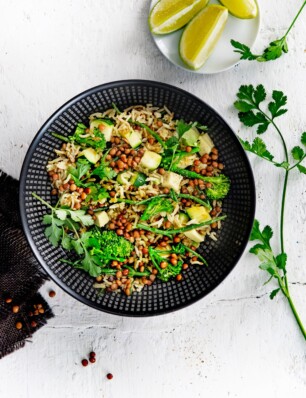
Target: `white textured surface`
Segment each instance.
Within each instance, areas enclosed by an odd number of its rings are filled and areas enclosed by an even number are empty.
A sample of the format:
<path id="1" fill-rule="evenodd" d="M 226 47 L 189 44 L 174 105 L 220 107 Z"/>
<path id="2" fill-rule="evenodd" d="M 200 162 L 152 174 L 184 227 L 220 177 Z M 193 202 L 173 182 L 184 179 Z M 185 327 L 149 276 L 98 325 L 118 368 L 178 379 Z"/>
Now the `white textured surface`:
<path id="1" fill-rule="evenodd" d="M 50 288 L 57 290 L 57 296 L 49 301 L 56 315 L 24 348 L 0 361 L 0 398 L 98 397 L 113 398 L 121 396 L 130 398 L 151 397 L 183 398 L 188 397 L 306 397 L 306 347 L 283 296 L 278 296 L 273 302 L 267 297 L 273 285 L 263 286 L 266 276 L 258 270 L 256 258 L 245 253 L 236 268 L 222 284 L 206 298 L 192 306 L 173 314 L 150 319 L 130 319 L 108 315 L 83 306 L 49 282 L 41 290 L 46 297 Z M 305 12 L 289 38 L 290 53 L 278 61 L 265 64 L 245 63 L 223 74 L 210 76 L 198 76 L 177 69 L 162 57 L 150 38 L 146 21 L 149 3 L 143 0 L 52 0 L 0 0 L 1 19 L 0 28 L 0 123 L 1 130 L 0 168 L 18 177 L 25 153 L 35 133 L 52 112 L 74 95 L 90 87 L 109 81 L 128 78 L 145 78 L 163 81 L 183 88 L 202 98 L 219 111 L 235 130 L 245 137 L 231 104 L 241 83 L 264 83 L 268 89 L 283 89 L 289 97 L 289 112 L 280 121 L 291 146 L 296 145 L 300 132 L 305 131 L 306 87 L 306 35 Z M 286 247 L 289 254 L 288 272 L 292 294 L 302 318 L 306 324 L 306 272 L 305 268 L 306 204 L 305 177 L 293 174 L 290 181 L 286 215 Z M 257 186 L 257 218 L 278 228 L 281 171 L 252 158 Z M 297 0 L 283 1 L 272 0 L 262 3 L 262 28 L 255 48 L 261 49 L 263 45 L 282 34 L 301 2 Z M 98 353 L 97 363 L 85 369 L 80 366 L 80 360 L 92 347 Z M 282 156 L 280 146 L 272 137 L 268 140 L 272 151 Z M 109 370 L 115 375 L 112 381 L 105 380 L 105 375 Z"/>

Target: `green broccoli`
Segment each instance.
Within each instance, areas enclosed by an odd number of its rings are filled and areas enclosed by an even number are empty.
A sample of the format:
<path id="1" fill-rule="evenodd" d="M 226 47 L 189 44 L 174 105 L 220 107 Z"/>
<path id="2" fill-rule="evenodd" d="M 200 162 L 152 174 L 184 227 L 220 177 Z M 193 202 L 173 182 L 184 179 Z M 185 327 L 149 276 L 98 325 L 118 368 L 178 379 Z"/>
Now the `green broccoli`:
<path id="1" fill-rule="evenodd" d="M 149 254 L 152 262 L 158 271 L 157 277 L 161 280 L 165 282 L 169 281 L 170 278 L 176 276 L 181 273 L 182 269 L 183 261 L 178 261 L 177 265 L 173 265 L 167 260 L 168 259 L 163 257 L 159 254 L 159 250 L 157 250 L 151 247 L 149 247 Z M 166 268 L 162 269 L 159 265 L 163 262 L 165 262 L 168 264 Z"/>
<path id="2" fill-rule="evenodd" d="M 154 197 L 148 204 L 147 207 L 142 215 L 140 219 L 144 221 L 148 220 L 152 217 L 162 212 L 171 213 L 174 209 L 174 207 L 170 201 L 166 199 L 158 197 Z"/>
<path id="3" fill-rule="evenodd" d="M 208 177 L 189 170 L 178 168 L 180 167 L 172 167 L 171 170 L 172 171 L 185 177 L 192 179 L 199 179 L 205 182 L 208 182 L 212 184 L 212 188 L 206 188 L 206 194 L 209 199 L 216 199 L 216 200 L 224 198 L 228 194 L 230 187 L 230 181 L 228 177 L 221 173 L 219 176 Z"/>
<path id="4" fill-rule="evenodd" d="M 212 184 L 212 188 L 206 188 L 206 194 L 208 198 L 213 200 L 216 199 L 216 200 L 221 199 L 227 196 L 228 193 L 230 188 L 230 181 L 228 177 L 223 174 L 218 175 L 220 176 L 210 177 L 203 177 L 206 179 L 204 181 L 208 182 Z"/>
<path id="5" fill-rule="evenodd" d="M 88 246 L 91 247 L 90 253 L 98 258 L 102 265 L 106 265 L 112 260 L 123 261 L 130 256 L 133 249 L 133 245 L 129 241 L 112 231 L 106 231 L 100 232 L 97 228 L 92 234 L 88 242 Z"/>

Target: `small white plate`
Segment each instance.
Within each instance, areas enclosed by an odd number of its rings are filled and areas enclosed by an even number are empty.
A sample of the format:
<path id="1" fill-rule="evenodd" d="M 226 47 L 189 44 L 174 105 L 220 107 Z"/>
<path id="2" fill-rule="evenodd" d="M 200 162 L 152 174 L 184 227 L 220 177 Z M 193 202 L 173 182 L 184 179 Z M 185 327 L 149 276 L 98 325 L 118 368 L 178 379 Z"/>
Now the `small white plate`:
<path id="1" fill-rule="evenodd" d="M 198 70 L 193 70 L 187 67 L 180 58 L 178 48 L 181 35 L 183 31 L 183 28 L 167 35 L 156 35 L 152 34 L 153 39 L 161 52 L 167 59 L 175 65 L 183 69 L 194 73 L 203 74 L 211 74 L 224 71 L 239 63 L 240 58 L 240 54 L 235 53 L 234 49 L 230 43 L 231 38 L 250 47 L 254 44 L 260 27 L 260 11 L 258 1 L 258 14 L 256 18 L 244 20 L 235 17 L 230 14 L 227 21 L 226 26 L 219 41 L 216 46 L 211 55 L 202 68 Z M 150 10 L 159 1 L 157 0 L 152 0 L 151 3 Z M 222 4 L 215 0 L 211 0 L 208 4 Z"/>

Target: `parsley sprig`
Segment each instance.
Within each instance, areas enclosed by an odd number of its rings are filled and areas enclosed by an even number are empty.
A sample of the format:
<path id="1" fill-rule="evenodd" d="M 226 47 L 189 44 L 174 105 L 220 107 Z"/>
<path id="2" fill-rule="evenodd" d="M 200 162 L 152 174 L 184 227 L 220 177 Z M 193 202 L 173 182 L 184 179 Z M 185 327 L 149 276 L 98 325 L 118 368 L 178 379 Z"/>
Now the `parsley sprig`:
<path id="1" fill-rule="evenodd" d="M 262 138 L 256 137 L 252 143 L 239 138 L 244 149 L 273 164 L 273 165 L 284 169 L 284 179 L 281 203 L 280 228 L 280 244 L 281 250 L 279 254 L 275 255 L 270 243 L 273 233 L 271 226 L 265 226 L 261 231 L 258 219 L 254 221 L 253 227 L 250 240 L 256 240 L 260 242 L 251 248 L 250 252 L 256 255 L 260 261 L 260 269 L 266 271 L 270 276 L 268 282 L 272 279 L 276 279 L 278 283 L 278 287 L 271 292 L 270 297 L 272 299 L 281 291 L 286 297 L 304 338 L 306 339 L 306 331 L 300 319 L 290 295 L 288 283 L 286 266 L 287 262 L 287 255 L 285 251 L 284 238 L 284 215 L 288 178 L 291 171 L 296 168 L 301 174 L 306 174 L 306 168 L 301 164 L 306 156 L 305 150 L 300 146 L 292 147 L 291 154 L 293 161 L 289 159 L 289 153 L 285 139 L 283 134 L 274 120 L 287 112 L 285 108 L 287 102 L 287 98 L 282 91 L 272 91 L 272 99 L 267 106 L 267 111 L 263 111 L 263 104 L 267 97 L 265 88 L 261 85 L 255 87 L 249 85 L 247 86 L 241 86 L 237 94 L 238 100 L 233 104 L 239 112 L 238 116 L 241 122 L 248 127 L 257 126 L 257 134 L 263 134 L 272 126 L 276 131 L 282 143 L 284 151 L 284 159 L 277 163 Z M 301 136 L 301 144 L 306 147 L 306 131 Z"/>
<path id="2" fill-rule="evenodd" d="M 306 4 L 305 0 L 294 18 L 291 24 L 284 35 L 279 39 L 272 41 L 266 49 L 264 49 L 263 53 L 259 55 L 253 54 L 249 47 L 246 45 L 234 40 L 231 40 L 231 45 L 235 48 L 234 52 L 238 52 L 241 56 L 240 59 L 245 60 L 253 61 L 264 62 L 275 60 L 281 57 L 283 53 L 287 53 L 288 51 L 287 37 Z"/>

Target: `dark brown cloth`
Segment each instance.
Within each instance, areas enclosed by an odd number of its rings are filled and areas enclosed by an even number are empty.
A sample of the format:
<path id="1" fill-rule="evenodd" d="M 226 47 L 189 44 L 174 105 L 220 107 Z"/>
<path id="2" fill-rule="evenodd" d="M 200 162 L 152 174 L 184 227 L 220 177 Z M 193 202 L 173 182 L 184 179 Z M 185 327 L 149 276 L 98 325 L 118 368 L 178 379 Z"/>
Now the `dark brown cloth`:
<path id="1" fill-rule="evenodd" d="M 27 339 L 31 337 L 33 333 L 46 323 L 47 319 L 51 318 L 53 314 L 49 306 L 37 291 L 47 278 L 41 270 L 29 247 L 21 227 L 18 202 L 19 185 L 17 181 L 0 170 L 0 358 L 12 352 L 16 349 L 24 346 Z M 20 306 L 19 313 L 13 313 L 12 306 Z M 22 329 L 18 330 L 16 326 L 17 321 L 22 323 Z M 42 306 L 43 310 L 38 314 L 33 314 L 38 312 L 37 306 Z M 5 302 L 9 298 L 13 299 L 11 303 Z"/>

